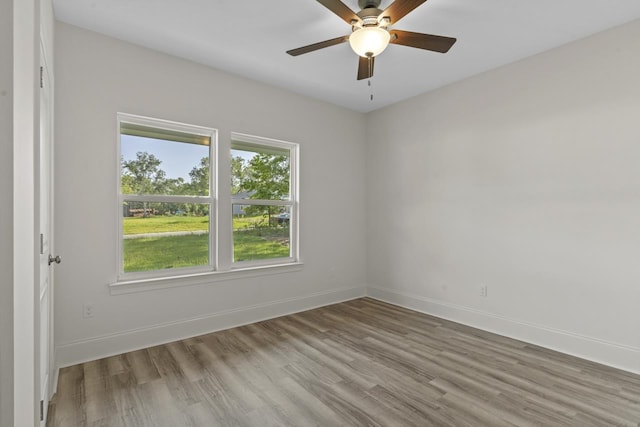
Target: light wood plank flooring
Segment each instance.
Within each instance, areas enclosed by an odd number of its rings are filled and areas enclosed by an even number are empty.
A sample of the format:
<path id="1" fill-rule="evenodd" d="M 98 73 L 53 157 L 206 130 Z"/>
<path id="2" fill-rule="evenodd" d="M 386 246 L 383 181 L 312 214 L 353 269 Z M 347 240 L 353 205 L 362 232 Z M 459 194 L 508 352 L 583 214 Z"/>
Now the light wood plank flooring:
<path id="1" fill-rule="evenodd" d="M 48 427 L 121 426 L 437 426 L 638 426 L 640 421 L 640 376 L 370 299 L 364 298 L 65 368 L 60 371 L 58 390 L 50 406 Z"/>

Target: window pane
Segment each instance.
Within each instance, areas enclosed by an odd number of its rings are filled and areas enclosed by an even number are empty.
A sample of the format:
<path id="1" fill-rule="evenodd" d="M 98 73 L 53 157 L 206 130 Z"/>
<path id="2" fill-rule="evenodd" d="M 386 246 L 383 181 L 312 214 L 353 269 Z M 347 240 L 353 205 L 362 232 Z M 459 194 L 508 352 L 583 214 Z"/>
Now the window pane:
<path id="1" fill-rule="evenodd" d="M 123 205 L 123 254 L 124 272 L 133 272 L 188 267 L 209 265 L 209 204 L 181 203 L 165 203 L 130 201 L 126 201 Z"/>
<path id="2" fill-rule="evenodd" d="M 156 139 L 121 133 L 121 188 L 122 194 L 154 194 L 177 195 L 198 195 L 205 196 L 209 195 L 209 138 L 199 137 L 198 141 L 204 141 L 208 144 L 202 144 L 182 142 L 166 139 Z M 175 138 L 172 134 L 166 138 Z M 159 133 L 164 132 L 160 128 Z"/>
<path id="3" fill-rule="evenodd" d="M 290 150 L 268 147 L 253 147 L 246 144 L 242 145 L 240 143 L 232 142 L 231 182 L 233 199 L 290 200 Z"/>
<path id="4" fill-rule="evenodd" d="M 288 206 L 261 206 L 241 204 L 233 204 L 233 244 L 234 262 L 242 261 L 259 260 L 290 257 L 290 212 Z"/>

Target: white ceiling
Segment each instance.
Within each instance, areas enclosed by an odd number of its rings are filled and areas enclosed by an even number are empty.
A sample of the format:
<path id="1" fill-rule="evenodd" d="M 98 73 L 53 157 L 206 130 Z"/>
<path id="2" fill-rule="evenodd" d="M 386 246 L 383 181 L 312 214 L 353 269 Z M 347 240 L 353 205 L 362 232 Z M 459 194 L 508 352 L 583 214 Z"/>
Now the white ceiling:
<path id="1" fill-rule="evenodd" d="M 376 60 L 374 76 L 369 87 L 367 81 L 356 81 L 357 57 L 346 43 L 296 57 L 286 55 L 287 50 L 348 34 L 351 27 L 315 0 L 53 0 L 56 17 L 62 21 L 147 47 L 362 112 L 370 111 L 615 26 L 640 18 L 640 0 L 428 0 L 392 27 L 403 30 L 456 37 L 458 41 L 446 55 L 392 44 Z M 343 0 L 351 9 L 358 11 L 357 0 Z M 391 0 L 382 0 L 381 10 L 391 4 Z"/>

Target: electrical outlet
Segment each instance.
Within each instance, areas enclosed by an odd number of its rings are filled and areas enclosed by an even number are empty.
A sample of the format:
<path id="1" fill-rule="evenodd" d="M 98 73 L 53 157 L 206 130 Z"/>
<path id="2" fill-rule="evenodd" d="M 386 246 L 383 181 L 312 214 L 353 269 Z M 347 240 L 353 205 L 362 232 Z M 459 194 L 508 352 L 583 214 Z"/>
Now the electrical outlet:
<path id="1" fill-rule="evenodd" d="M 94 315 L 94 309 L 93 304 L 89 303 L 85 303 L 84 305 L 83 303 L 83 317 L 86 318 L 92 318 Z"/>
<path id="2" fill-rule="evenodd" d="M 486 285 L 482 285 L 480 288 L 480 296 L 483 297 L 487 297 L 488 295 L 488 287 Z"/>

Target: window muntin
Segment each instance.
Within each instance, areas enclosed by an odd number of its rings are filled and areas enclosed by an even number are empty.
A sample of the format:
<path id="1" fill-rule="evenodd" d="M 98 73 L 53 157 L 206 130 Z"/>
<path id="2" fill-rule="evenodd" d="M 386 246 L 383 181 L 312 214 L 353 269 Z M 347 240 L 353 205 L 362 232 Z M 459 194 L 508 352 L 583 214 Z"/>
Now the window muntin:
<path id="1" fill-rule="evenodd" d="M 216 131 L 212 129 L 123 114 L 118 114 L 120 143 L 119 192 L 119 230 L 120 240 L 118 262 L 119 278 L 128 280 L 140 277 L 167 275 L 167 270 L 184 272 L 213 270 L 215 266 L 214 239 L 215 208 L 214 187 L 214 148 L 216 141 Z"/>
<path id="2" fill-rule="evenodd" d="M 233 239 L 233 266 L 269 264 L 297 261 L 298 256 L 297 227 L 297 164 L 298 148 L 297 144 L 233 133 L 231 144 L 231 184 Z"/>

